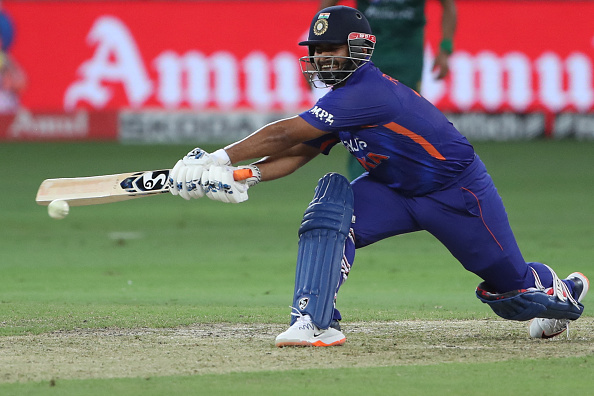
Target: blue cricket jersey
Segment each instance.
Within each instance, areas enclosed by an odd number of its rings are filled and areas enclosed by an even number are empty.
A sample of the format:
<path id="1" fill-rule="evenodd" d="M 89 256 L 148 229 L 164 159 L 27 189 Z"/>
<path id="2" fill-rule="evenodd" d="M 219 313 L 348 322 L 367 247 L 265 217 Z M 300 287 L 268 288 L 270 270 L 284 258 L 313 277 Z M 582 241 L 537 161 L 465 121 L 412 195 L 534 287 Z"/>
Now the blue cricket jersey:
<path id="1" fill-rule="evenodd" d="M 305 121 L 328 134 L 305 143 L 320 148 L 326 155 L 339 140 L 355 156 L 371 177 L 407 196 L 420 196 L 440 189 L 463 171 L 474 160 L 474 148 L 436 107 L 413 90 L 382 72 L 370 62 L 361 67 L 348 78 L 345 85 L 334 89 L 318 100 L 313 108 L 300 114 Z"/>

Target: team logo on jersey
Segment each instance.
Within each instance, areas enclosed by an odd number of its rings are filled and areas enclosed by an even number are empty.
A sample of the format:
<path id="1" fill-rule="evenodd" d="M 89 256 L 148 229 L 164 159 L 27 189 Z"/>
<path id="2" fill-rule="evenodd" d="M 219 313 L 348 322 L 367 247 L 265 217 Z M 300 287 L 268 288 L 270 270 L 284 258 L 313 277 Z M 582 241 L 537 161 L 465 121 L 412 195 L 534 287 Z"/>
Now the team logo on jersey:
<path id="1" fill-rule="evenodd" d="M 329 14 L 319 14 L 318 19 L 314 25 L 313 30 L 314 34 L 319 36 L 323 34 L 327 31 L 328 27 L 328 22 L 327 18 L 329 17 Z"/>
<path id="2" fill-rule="evenodd" d="M 334 116 L 316 105 L 308 112 L 316 116 L 319 120 L 331 125 L 333 124 L 334 120 Z"/>

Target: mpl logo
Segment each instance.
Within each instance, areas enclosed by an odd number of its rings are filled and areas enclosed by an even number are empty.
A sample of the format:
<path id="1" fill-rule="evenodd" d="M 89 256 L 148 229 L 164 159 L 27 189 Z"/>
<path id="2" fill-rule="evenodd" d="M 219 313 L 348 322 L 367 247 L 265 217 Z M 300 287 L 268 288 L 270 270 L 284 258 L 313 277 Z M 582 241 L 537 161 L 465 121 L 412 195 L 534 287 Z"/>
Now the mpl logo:
<path id="1" fill-rule="evenodd" d="M 320 120 L 328 124 L 332 125 L 334 121 L 333 116 L 334 118 L 334 116 L 325 110 L 321 108 L 316 105 L 310 111 L 309 109 L 309 113 L 313 114 Z"/>

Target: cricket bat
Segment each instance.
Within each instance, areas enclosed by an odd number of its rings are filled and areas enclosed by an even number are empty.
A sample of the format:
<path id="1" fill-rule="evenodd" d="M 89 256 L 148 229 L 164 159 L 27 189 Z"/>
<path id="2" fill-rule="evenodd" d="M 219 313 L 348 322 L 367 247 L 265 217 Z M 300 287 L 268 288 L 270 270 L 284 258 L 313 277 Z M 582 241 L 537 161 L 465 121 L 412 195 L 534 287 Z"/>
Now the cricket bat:
<path id="1" fill-rule="evenodd" d="M 133 172 L 99 176 L 47 179 L 42 182 L 38 190 L 36 198 L 37 204 L 46 206 L 54 200 L 63 200 L 68 202 L 69 206 L 77 206 L 101 204 L 122 201 L 131 199 L 156 195 L 169 192 L 168 178 L 170 169 L 160 170 Z M 248 169 L 239 169 L 234 171 L 234 179 L 238 181 L 247 179 L 252 176 L 252 171 Z"/>

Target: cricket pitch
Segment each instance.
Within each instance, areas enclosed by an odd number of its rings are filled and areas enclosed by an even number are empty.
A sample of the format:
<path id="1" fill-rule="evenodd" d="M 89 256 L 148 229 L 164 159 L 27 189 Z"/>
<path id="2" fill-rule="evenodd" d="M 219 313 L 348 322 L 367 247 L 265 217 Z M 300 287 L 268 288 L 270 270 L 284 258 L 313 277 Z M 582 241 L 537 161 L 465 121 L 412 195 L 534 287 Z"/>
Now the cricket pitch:
<path id="1" fill-rule="evenodd" d="M 496 319 L 474 320 L 367 322 L 343 323 L 343 331 L 348 338 L 345 346 L 326 348 L 302 347 L 277 348 L 273 345 L 276 335 L 286 329 L 284 325 L 246 324 L 203 324 L 167 329 L 84 329 L 35 335 L 0 337 L 0 383 L 101 378 L 139 377 L 144 378 L 175 375 L 224 374 L 222 373 L 327 368 L 327 361 L 333 361 L 333 367 L 364 367 L 437 364 L 447 362 L 490 362 L 514 359 L 560 356 L 584 356 L 594 353 L 594 318 L 584 317 L 570 325 L 570 340 L 565 334 L 550 340 L 529 339 L 527 328 L 528 322 L 515 322 Z"/>

